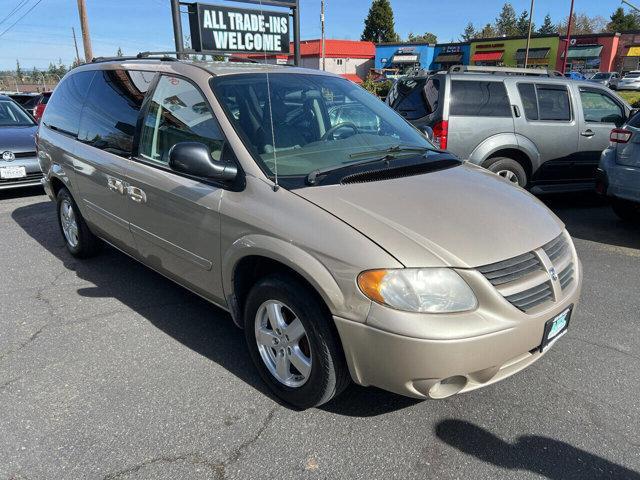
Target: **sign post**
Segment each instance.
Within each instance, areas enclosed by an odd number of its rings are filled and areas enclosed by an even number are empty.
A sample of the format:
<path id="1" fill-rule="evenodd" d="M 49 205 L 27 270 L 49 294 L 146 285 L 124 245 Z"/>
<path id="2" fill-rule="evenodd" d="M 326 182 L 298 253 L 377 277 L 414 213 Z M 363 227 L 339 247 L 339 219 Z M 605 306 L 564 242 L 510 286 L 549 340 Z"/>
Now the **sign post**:
<path id="1" fill-rule="evenodd" d="M 296 66 L 300 64 L 299 0 L 229 0 L 231 1 L 289 8 L 289 12 L 270 10 L 240 8 L 195 2 L 183 2 L 179 0 L 171 0 L 176 51 L 179 58 L 186 53 L 222 54 L 239 53 L 251 53 L 290 54 L 291 29 L 293 30 L 294 62 Z M 192 48 L 187 51 L 184 46 L 179 6 L 187 6 Z M 289 21 L 292 17 L 292 29 Z"/>

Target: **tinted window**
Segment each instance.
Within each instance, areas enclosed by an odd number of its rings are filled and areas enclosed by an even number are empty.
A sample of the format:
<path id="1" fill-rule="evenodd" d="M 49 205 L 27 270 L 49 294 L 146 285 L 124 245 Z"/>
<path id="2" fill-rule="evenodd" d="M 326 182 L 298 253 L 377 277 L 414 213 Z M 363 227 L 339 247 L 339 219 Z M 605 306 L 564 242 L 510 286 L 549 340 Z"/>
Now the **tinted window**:
<path id="1" fill-rule="evenodd" d="M 510 103 L 504 84 L 500 82 L 456 81 L 452 81 L 450 111 L 450 115 L 455 116 L 503 117 L 512 117 Z"/>
<path id="2" fill-rule="evenodd" d="M 531 120 L 538 120 L 538 113 L 537 100 L 535 88 L 534 84 L 524 84 L 520 83 L 522 84 L 518 84 L 518 88 L 522 102 L 525 114 L 526 119 Z"/>
<path id="3" fill-rule="evenodd" d="M 568 93 L 565 87 L 559 87 L 548 85 L 537 85 L 538 102 L 539 110 L 539 116 L 540 120 L 557 121 L 571 121 L 571 111 Z"/>
<path id="4" fill-rule="evenodd" d="M 67 134 L 77 136 L 79 128 L 79 123 L 82 109 L 94 72 L 89 70 L 88 72 L 78 72 L 64 78 L 62 82 L 58 85 L 48 104 L 43 117 L 43 122 L 46 126 Z"/>
<path id="5" fill-rule="evenodd" d="M 168 165 L 168 153 L 172 146 L 181 142 L 200 142 L 206 144 L 210 149 L 212 157 L 216 160 L 220 160 L 222 148 L 224 142 L 222 134 L 206 100 L 197 88 L 189 82 L 183 79 L 175 77 L 163 76 L 158 83 L 146 113 L 142 129 L 139 150 L 139 155 L 146 160 L 163 165 Z"/>
<path id="6" fill-rule="evenodd" d="M 617 125 L 621 125 L 624 117 L 624 113 L 621 107 L 610 97 L 604 93 L 590 90 L 580 89 L 580 93 L 583 110 L 584 118 L 586 122 L 609 123 Z"/>
<path id="7" fill-rule="evenodd" d="M 145 94 L 154 75 L 153 73 L 119 70 L 97 71 L 90 88 L 82 115 L 78 139 L 92 146 L 126 158 L 131 155 L 133 140 L 140 108 Z"/>

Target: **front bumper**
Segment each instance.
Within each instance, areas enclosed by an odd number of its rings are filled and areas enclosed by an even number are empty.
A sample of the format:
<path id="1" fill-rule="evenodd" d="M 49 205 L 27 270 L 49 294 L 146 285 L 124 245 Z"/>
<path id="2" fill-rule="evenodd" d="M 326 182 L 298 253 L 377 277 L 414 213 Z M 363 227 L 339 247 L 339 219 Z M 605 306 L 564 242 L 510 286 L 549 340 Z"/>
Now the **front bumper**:
<path id="1" fill-rule="evenodd" d="M 41 185 L 41 180 L 43 176 L 37 159 L 34 155 L 34 157 L 21 158 L 8 162 L 0 159 L 0 168 L 7 167 L 11 167 L 24 166 L 27 176 L 25 177 L 13 179 L 0 179 L 0 190 Z"/>
<path id="2" fill-rule="evenodd" d="M 483 387 L 508 377 L 532 364 L 545 354 L 538 350 L 542 342 L 545 323 L 578 302 L 582 281 L 582 266 L 576 257 L 576 280 L 561 300 L 534 315 L 527 315 L 515 308 L 496 292 L 480 300 L 481 306 L 475 311 L 464 314 L 438 315 L 424 315 L 403 313 L 374 304 L 365 324 L 334 317 L 342 342 L 352 377 L 356 383 L 365 386 L 371 385 L 403 395 L 418 398 L 441 398 Z"/>

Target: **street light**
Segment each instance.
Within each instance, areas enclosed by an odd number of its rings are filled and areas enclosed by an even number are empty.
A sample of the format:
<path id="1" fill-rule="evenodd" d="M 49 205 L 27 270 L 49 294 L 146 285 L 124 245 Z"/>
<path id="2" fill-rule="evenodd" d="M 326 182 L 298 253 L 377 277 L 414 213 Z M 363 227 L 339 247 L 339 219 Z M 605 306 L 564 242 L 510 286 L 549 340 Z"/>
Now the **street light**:
<path id="1" fill-rule="evenodd" d="M 621 0 L 621 3 L 625 4 L 634 9 L 635 10 L 640 12 L 640 8 L 638 7 L 626 0 Z"/>

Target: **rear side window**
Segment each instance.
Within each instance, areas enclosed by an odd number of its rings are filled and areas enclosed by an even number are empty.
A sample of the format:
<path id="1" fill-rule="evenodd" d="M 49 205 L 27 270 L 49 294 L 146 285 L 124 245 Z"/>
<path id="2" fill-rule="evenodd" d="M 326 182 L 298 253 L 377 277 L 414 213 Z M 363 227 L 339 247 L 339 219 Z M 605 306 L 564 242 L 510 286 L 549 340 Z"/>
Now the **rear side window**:
<path id="1" fill-rule="evenodd" d="M 122 157 L 129 157 L 132 152 L 133 140 L 138 116 L 145 94 L 155 74 L 146 72 L 119 70 L 103 70 L 96 73 L 90 88 L 82 115 L 78 139 L 94 147 Z"/>
<path id="2" fill-rule="evenodd" d="M 421 118 L 428 114 L 425 102 L 424 90 L 425 80 L 405 79 L 398 82 L 397 90 L 401 97 L 394 107 L 400 113 L 409 120 L 413 120 Z"/>
<path id="3" fill-rule="evenodd" d="M 510 102 L 503 82 L 457 81 L 452 81 L 450 109 L 450 115 L 455 116 L 496 117 L 512 117 L 511 113 Z"/>
<path id="4" fill-rule="evenodd" d="M 94 75 L 94 71 L 87 71 L 73 74 L 65 78 L 57 87 L 48 104 L 43 116 L 43 124 L 50 128 L 74 136 L 78 136 L 80 118 L 84 102 L 86 98 L 88 90 Z"/>
<path id="5" fill-rule="evenodd" d="M 518 89 L 522 102 L 526 119 L 531 120 L 554 121 L 562 121 L 566 122 L 571 120 L 571 108 L 567 89 L 563 86 L 535 84 L 531 83 L 518 83 Z"/>

